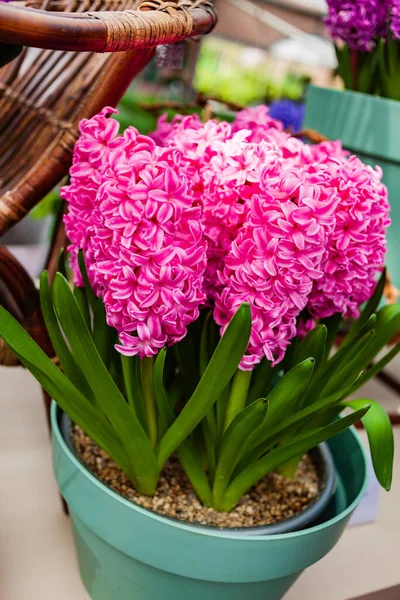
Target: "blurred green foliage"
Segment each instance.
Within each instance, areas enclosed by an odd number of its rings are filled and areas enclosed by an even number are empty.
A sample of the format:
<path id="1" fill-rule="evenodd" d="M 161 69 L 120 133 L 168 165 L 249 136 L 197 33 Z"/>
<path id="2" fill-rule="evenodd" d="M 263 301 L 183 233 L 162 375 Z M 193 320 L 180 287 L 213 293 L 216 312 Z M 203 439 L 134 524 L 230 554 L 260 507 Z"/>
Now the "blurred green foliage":
<path id="1" fill-rule="evenodd" d="M 166 113 L 170 121 L 179 111 L 170 109 L 155 111 L 147 110 L 144 106 L 150 106 L 154 104 L 162 104 L 168 98 L 158 96 L 156 98 L 142 94 L 134 89 L 127 92 L 121 100 L 118 109 L 118 114 L 114 116 L 119 122 L 121 126 L 121 132 L 125 130 L 128 126 L 133 126 L 139 130 L 142 134 L 146 135 L 157 128 L 158 115 Z M 185 114 L 200 113 L 202 109 L 200 107 L 191 109 L 185 108 Z"/>
<path id="2" fill-rule="evenodd" d="M 34 208 L 30 213 L 30 218 L 33 220 L 40 220 L 52 215 L 56 216 L 59 212 L 62 204 L 62 201 L 60 197 L 58 188 L 55 188 L 42 199 Z"/>
<path id="3" fill-rule="evenodd" d="M 308 78 L 293 72 L 288 72 L 282 77 L 279 71 L 275 76 L 271 70 L 272 63 L 265 52 L 255 49 L 246 49 L 239 45 L 214 38 L 210 39 L 203 42 L 197 66 L 194 85 L 197 90 L 207 95 L 217 97 L 223 100 L 245 105 L 256 102 L 268 102 L 275 99 L 286 98 L 297 100 L 302 99 Z M 249 51 L 254 53 L 254 62 Z"/>
<path id="4" fill-rule="evenodd" d="M 134 126 L 143 134 L 147 134 L 156 128 L 157 120 L 157 116 L 141 107 L 140 102 L 151 104 L 154 100 L 153 98 L 138 94 L 133 91 L 128 91 L 121 100 L 118 107 L 118 113 L 115 117 L 119 122 L 121 126 L 121 131 L 125 130 L 129 126 Z"/>

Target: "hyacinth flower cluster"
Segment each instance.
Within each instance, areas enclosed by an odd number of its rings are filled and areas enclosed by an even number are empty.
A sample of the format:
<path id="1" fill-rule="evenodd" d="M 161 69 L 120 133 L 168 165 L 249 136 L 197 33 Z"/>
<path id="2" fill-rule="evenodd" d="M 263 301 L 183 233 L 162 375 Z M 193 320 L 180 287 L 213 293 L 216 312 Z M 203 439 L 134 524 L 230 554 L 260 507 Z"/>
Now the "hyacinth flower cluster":
<path id="1" fill-rule="evenodd" d="M 210 120 L 203 123 L 197 115 L 160 119 L 157 130 L 149 137 L 130 127 L 120 136 L 110 108 L 81 123 L 68 185 L 61 191 L 69 209 L 64 221 L 70 242 L 67 264 L 63 255 L 53 285 L 44 271 L 40 287 L 43 315 L 61 367 L 57 368 L 6 310 L 0 309 L 0 334 L 70 418 L 117 462 L 139 492 L 154 495 L 163 466 L 176 453 L 200 501 L 220 511 L 230 511 L 250 487 L 273 469 L 291 477 L 304 453 L 362 418 L 368 431 L 375 471 L 383 487 L 390 489 L 394 442 L 389 419 L 381 406 L 373 400 L 346 398 L 383 368 L 400 349 L 398 344 L 374 364 L 374 360 L 400 327 L 400 306 L 380 306 L 386 276 L 383 268 L 389 215 L 387 192 L 380 173 L 345 152 L 338 141 L 311 146 L 285 132 L 282 122 L 273 119 L 265 106 L 241 110 L 233 123 Z M 337 331 L 345 324 L 348 331 L 339 349 L 333 350 Z M 340 413 L 349 408 L 353 411 L 338 420 Z"/>
<path id="2" fill-rule="evenodd" d="M 275 119 L 282 122 L 286 130 L 293 132 L 295 134 L 301 131 L 305 113 L 305 104 L 303 103 L 296 102 L 292 100 L 284 98 L 284 99 L 272 101 L 269 107 L 270 115 Z"/>
<path id="3" fill-rule="evenodd" d="M 346 88 L 391 98 L 396 100 L 400 99 L 399 73 L 400 7 L 399 0 L 327 0 L 328 12 L 325 22 L 330 35 L 336 46 L 339 68 L 339 73 L 343 79 Z"/>
<path id="4" fill-rule="evenodd" d="M 107 117 L 111 112 L 105 108 L 99 115 L 81 125 L 82 136 L 76 145 L 71 173 L 71 186 L 62 190 L 62 196 L 67 199 L 71 209 L 65 219 L 66 232 L 72 243 L 72 263 L 78 285 L 82 283 L 78 262 L 78 251 L 83 249 L 90 282 L 95 292 L 102 295 L 107 313 L 108 324 L 118 330 L 120 343 L 116 348 L 128 356 L 137 354 L 142 358 L 151 356 L 168 343 L 176 343 L 186 335 L 186 326 L 199 316 L 199 308 L 206 298 L 202 286 L 206 262 L 206 244 L 201 223 L 201 207 L 194 202 L 195 198 L 187 177 L 180 176 L 181 156 L 174 148 L 164 149 L 157 147 L 154 141 L 131 128 L 121 136 L 117 136 L 118 122 Z"/>

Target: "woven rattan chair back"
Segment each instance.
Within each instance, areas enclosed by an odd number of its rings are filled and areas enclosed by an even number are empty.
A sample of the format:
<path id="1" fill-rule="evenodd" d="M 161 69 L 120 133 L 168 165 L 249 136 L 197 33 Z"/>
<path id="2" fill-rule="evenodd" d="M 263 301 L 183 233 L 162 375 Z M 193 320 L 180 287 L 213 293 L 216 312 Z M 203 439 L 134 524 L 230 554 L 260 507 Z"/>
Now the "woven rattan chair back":
<path id="1" fill-rule="evenodd" d="M 78 135 L 78 123 L 84 117 L 92 116 L 105 105 L 115 106 L 132 80 L 150 60 L 157 45 L 174 42 L 209 31 L 216 21 L 211 2 L 207 0 L 160 1 L 140 2 L 136 0 L 45 0 L 41 6 L 35 1 L 23 8 L 17 3 L 7 4 L 0 2 L 0 41 L 34 47 L 25 48 L 20 56 L 0 71 L 0 235 L 17 222 L 65 175 L 70 165 L 73 147 Z"/>
<path id="2" fill-rule="evenodd" d="M 5 4 L 0 0 L 0 42 L 24 46 L 23 52 L 12 62 L 0 69 L 0 236 L 29 212 L 66 174 L 71 163 L 73 147 L 78 135 L 78 124 L 82 118 L 91 116 L 107 105 L 115 106 L 133 79 L 151 59 L 157 45 L 174 43 L 210 31 L 215 23 L 215 14 L 211 0 L 153 0 L 142 2 L 138 0 L 33 0 Z M 52 350 L 42 318 L 38 294 L 33 283 L 22 267 L 6 249 L 0 247 L 0 304 L 12 312 L 48 354 L 52 356 Z M 58 249 L 65 242 L 61 228 L 56 237 L 48 263 L 50 271 L 55 271 Z M 0 338 L 0 364 L 17 365 L 18 361 Z"/>

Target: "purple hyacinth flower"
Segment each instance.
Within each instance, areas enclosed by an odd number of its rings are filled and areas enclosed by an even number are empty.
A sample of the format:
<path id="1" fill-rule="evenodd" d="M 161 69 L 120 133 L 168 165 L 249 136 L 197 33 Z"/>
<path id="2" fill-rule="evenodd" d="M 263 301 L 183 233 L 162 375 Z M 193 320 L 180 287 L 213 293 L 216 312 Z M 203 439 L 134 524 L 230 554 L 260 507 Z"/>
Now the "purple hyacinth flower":
<path id="1" fill-rule="evenodd" d="M 346 44 L 353 50 L 357 50 L 365 52 L 370 52 L 376 46 L 376 38 L 381 34 L 382 28 L 385 22 L 385 14 L 387 14 L 387 6 L 388 0 L 328 0 L 328 15 L 325 21 L 331 36 L 335 42 L 342 42 Z"/>
<path id="2" fill-rule="evenodd" d="M 390 12 L 390 30 L 392 35 L 395 40 L 400 40 L 400 0 L 392 0 L 391 3 L 392 4 Z"/>
<path id="3" fill-rule="evenodd" d="M 280 121 L 283 123 L 286 130 L 290 130 L 294 133 L 298 133 L 302 129 L 302 125 L 304 117 L 305 108 L 304 104 L 300 104 L 288 99 L 283 99 L 271 103 L 269 107 L 269 113 L 271 117 Z"/>

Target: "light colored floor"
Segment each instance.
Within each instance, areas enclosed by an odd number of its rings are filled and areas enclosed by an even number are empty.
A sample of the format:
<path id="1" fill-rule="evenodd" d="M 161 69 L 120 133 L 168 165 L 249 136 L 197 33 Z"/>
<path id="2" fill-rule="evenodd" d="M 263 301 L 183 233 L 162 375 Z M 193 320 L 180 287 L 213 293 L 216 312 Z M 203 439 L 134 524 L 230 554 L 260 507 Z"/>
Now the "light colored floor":
<path id="1" fill-rule="evenodd" d="M 78 575 L 68 518 L 63 515 L 57 490 L 52 475 L 49 440 L 39 388 L 28 373 L 21 369 L 6 369 L 1 366 L 0 371 L 0 551 L 0 600 L 89 600 Z M 381 492 L 377 522 L 370 524 L 348 528 L 338 545 L 327 557 L 304 573 L 284 600 L 345 600 L 400 583 L 399 558 L 400 554 L 400 428 L 396 429 L 397 442 L 394 485 L 390 494 Z M 396 407 L 397 400 L 376 383 L 364 390 L 363 396 L 381 399 L 389 406 Z M 400 372 L 400 363 L 394 369 Z"/>

